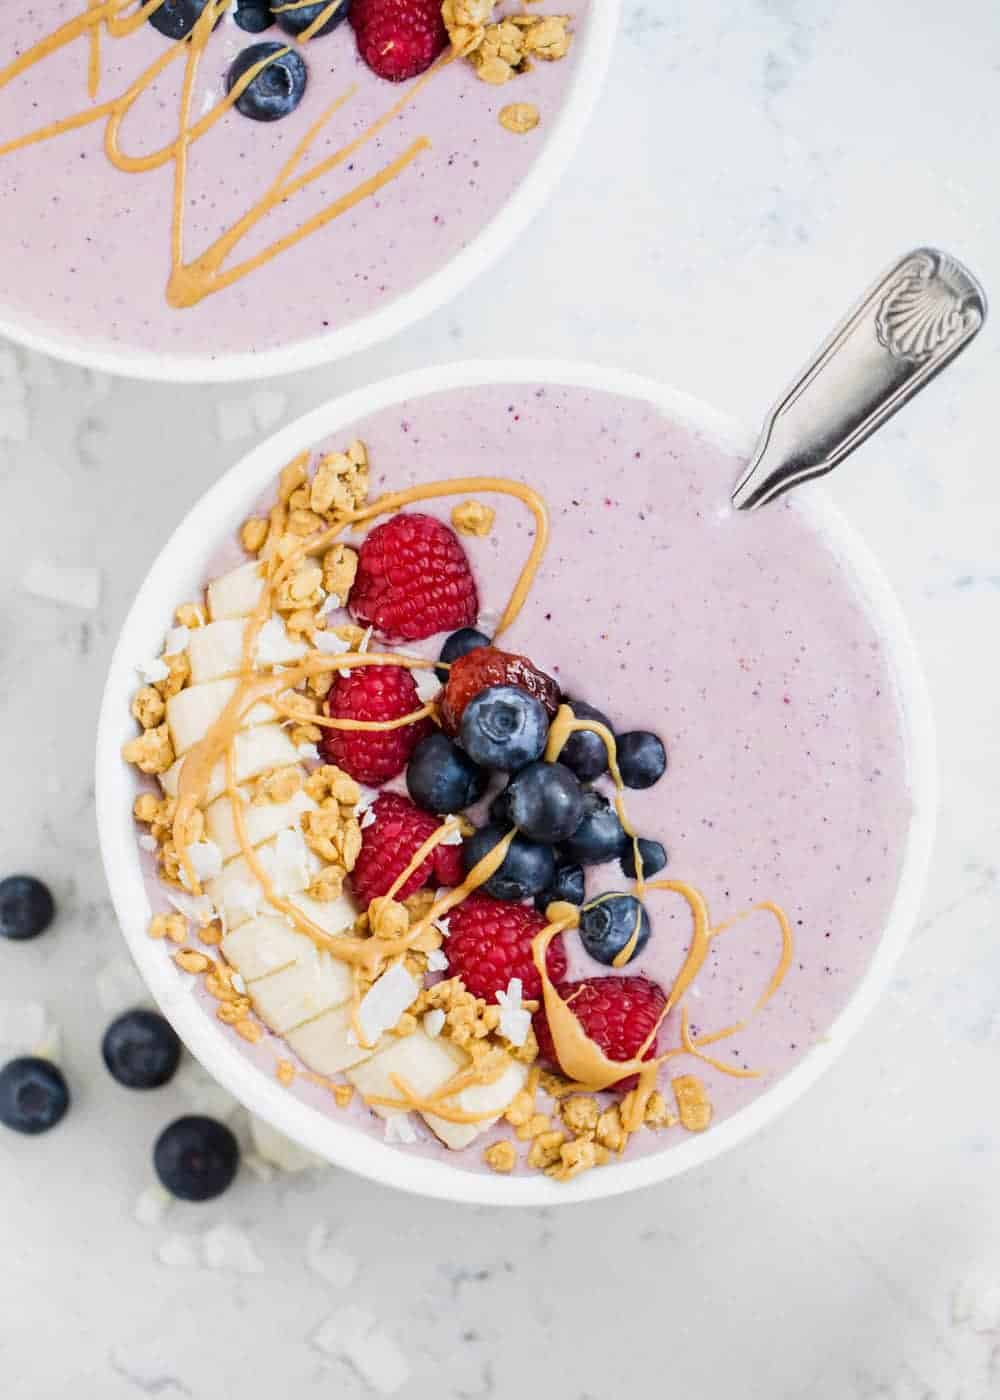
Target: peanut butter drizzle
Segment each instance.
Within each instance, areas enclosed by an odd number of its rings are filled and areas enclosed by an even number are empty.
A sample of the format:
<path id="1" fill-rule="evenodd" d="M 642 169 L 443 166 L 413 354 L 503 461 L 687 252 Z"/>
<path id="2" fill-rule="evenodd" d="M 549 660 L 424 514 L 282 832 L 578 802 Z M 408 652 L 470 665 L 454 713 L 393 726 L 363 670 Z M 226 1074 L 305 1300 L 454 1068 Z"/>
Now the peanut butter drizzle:
<path id="1" fill-rule="evenodd" d="M 470 1125 L 494 1120 L 502 1110 L 492 1109 L 475 1112 L 463 1109 L 447 1102 L 467 1088 L 495 1083 L 507 1068 L 501 1063 L 494 1072 L 487 1072 L 474 1065 L 460 1069 L 437 1090 L 427 1096 L 418 1095 L 401 1075 L 389 1074 L 390 1081 L 402 1096 L 398 1099 L 377 1095 L 365 1096 L 365 1104 L 430 1114 L 450 1123 Z"/>
<path id="2" fill-rule="evenodd" d="M 289 52 L 287 46 L 253 65 L 211 110 L 192 124 L 191 112 L 196 76 L 216 23 L 229 8 L 233 0 L 209 0 L 189 34 L 166 49 L 119 97 L 83 110 L 0 145 L 0 157 L 105 119 L 104 150 L 111 164 L 125 173 L 145 173 L 172 162 L 175 168 L 170 242 L 171 268 L 165 293 L 168 304 L 178 309 L 188 308 L 244 277 L 335 220 L 399 176 L 431 144 L 425 136 L 417 137 L 403 152 L 287 234 L 239 264 L 226 268 L 228 259 L 251 232 L 278 207 L 350 159 L 379 135 L 416 97 L 453 55 L 447 51 L 383 114 L 345 145 L 300 174 L 301 165 L 330 121 L 357 92 L 353 86 L 331 103 L 309 128 L 266 192 L 229 228 L 192 262 L 184 263 L 184 223 L 189 148 L 216 125 L 263 69 Z M 101 33 L 120 39 L 134 33 L 164 1 L 148 0 L 133 14 L 122 19 L 120 12 L 134 0 L 88 0 L 88 10 L 49 34 L 0 71 L 0 88 L 81 36 L 88 40 L 88 92 L 92 102 L 99 88 Z M 126 115 L 174 61 L 183 55 L 185 64 L 180 101 L 177 137 L 159 150 L 138 158 L 127 155 L 120 146 L 120 129 Z M 298 39 L 307 43 L 342 5 L 343 0 L 332 0 Z M 299 9 L 308 0 L 279 7 L 288 10 Z"/>

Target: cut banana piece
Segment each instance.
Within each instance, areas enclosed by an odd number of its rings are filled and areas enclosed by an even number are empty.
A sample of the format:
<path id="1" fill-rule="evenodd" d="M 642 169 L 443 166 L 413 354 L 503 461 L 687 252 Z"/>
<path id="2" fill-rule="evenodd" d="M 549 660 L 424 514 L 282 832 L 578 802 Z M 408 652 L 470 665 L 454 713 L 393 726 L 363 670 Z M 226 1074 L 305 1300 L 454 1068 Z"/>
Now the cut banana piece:
<path id="1" fill-rule="evenodd" d="M 243 821 L 248 841 L 255 848 L 287 828 L 299 828 L 302 813 L 316 809 L 317 805 L 301 788 L 285 803 L 266 802 L 260 805 L 253 805 L 248 798 L 243 805 Z M 225 794 L 208 807 L 205 817 L 208 836 L 219 848 L 225 862 L 239 854 L 241 847 L 236 831 L 231 799 Z"/>
<path id="2" fill-rule="evenodd" d="M 259 561 L 253 560 L 212 581 L 207 587 L 207 599 L 210 618 L 214 621 L 250 616 L 254 612 L 261 597 L 263 583 Z"/>
<path id="3" fill-rule="evenodd" d="M 386 1044 L 385 1036 L 374 1048 L 361 1047 L 353 1030 L 350 1003 L 348 1002 L 289 1032 L 285 1038 L 291 1049 L 314 1072 L 324 1075 L 334 1075 L 355 1067 L 381 1050 Z"/>
<path id="4" fill-rule="evenodd" d="M 293 894 L 289 901 L 296 906 L 315 924 L 324 931 L 331 934 L 348 933 L 358 916 L 359 909 L 346 892 L 335 900 L 325 901 L 318 901 L 303 893 Z"/>
<path id="5" fill-rule="evenodd" d="M 468 1062 L 468 1056 L 451 1042 L 442 1038 L 432 1039 L 419 1029 L 410 1035 L 393 1041 L 388 1047 L 349 1071 L 347 1077 L 364 1098 L 377 1096 L 395 1099 L 402 1097 L 399 1088 L 392 1081 L 392 1075 L 399 1075 L 418 1096 L 425 1097 L 434 1094 Z M 381 1117 L 388 1118 L 404 1110 L 371 1104 L 373 1111 Z"/>
<path id="6" fill-rule="evenodd" d="M 237 783 L 243 783 L 268 769 L 298 763 L 301 757 L 285 731 L 279 724 L 264 724 L 239 732 L 235 739 L 235 776 Z M 225 761 L 220 760 L 211 774 L 204 798 L 205 802 L 212 802 L 224 792 L 226 785 Z M 177 796 L 180 772 L 184 759 L 180 758 L 161 778 L 163 789 L 170 796 Z"/>
<path id="7" fill-rule="evenodd" d="M 492 1084 L 470 1085 L 448 1101 L 451 1106 L 474 1115 L 489 1114 L 493 1116 L 471 1123 L 455 1123 L 429 1113 L 422 1115 L 430 1128 L 441 1141 L 452 1150 L 464 1148 L 480 1134 L 493 1125 L 523 1087 L 527 1079 L 527 1067 L 513 1060 L 498 1080 Z"/>
<path id="8" fill-rule="evenodd" d="M 298 933 L 279 915 L 262 915 L 241 925 L 238 929 L 227 934 L 220 945 L 227 961 L 248 983 L 271 974 L 295 962 L 301 952 L 302 935 Z"/>
<path id="9" fill-rule="evenodd" d="M 246 623 L 241 619 L 228 619 L 211 623 L 192 632 L 188 644 L 188 651 L 192 683 L 197 684 L 239 674 L 243 668 L 243 648 Z"/>
<path id="10" fill-rule="evenodd" d="M 348 965 L 319 950 L 308 938 L 298 935 L 300 950 L 295 963 L 250 984 L 248 990 L 256 1013 L 276 1033 L 283 1035 L 334 1007 L 343 1005 L 351 996 L 353 979 Z"/>
<path id="11" fill-rule="evenodd" d="M 255 911 L 247 906 L 247 890 L 260 895 L 261 907 L 266 907 L 266 900 L 255 875 L 243 855 L 233 858 L 224 868 L 222 874 L 205 884 L 205 891 L 216 908 L 222 912 L 229 928 L 233 930 L 255 916 Z M 304 891 L 322 867 L 322 861 L 303 844 L 303 855 L 300 862 L 284 861 L 276 882 L 278 893 L 287 896 Z M 258 857 L 266 867 L 274 872 L 278 858 L 278 840 L 283 838 L 281 833 L 278 838 L 257 848 Z"/>
<path id="12" fill-rule="evenodd" d="M 166 715 L 171 739 L 175 753 L 181 755 L 205 737 L 236 691 L 239 682 L 234 679 L 225 679 L 192 686 L 169 698 L 166 703 Z M 251 708 L 241 723 L 241 728 L 247 728 L 275 721 L 275 710 L 266 702 L 261 702 Z"/>

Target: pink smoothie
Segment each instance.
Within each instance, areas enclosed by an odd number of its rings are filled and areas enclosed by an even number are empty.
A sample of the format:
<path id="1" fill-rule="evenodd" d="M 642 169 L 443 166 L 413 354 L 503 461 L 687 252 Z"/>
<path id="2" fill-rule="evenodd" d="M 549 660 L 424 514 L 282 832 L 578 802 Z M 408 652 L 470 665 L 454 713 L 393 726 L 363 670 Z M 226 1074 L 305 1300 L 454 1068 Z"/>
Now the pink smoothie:
<path id="1" fill-rule="evenodd" d="M 759 1071 L 759 1078 L 735 1078 L 683 1056 L 660 1074 L 698 1073 L 708 1088 L 718 1123 L 766 1092 L 824 1036 L 869 965 L 890 911 L 911 814 L 898 705 L 882 642 L 855 595 L 851 579 L 800 510 L 786 502 L 746 516 L 726 506 L 740 464 L 732 456 L 642 401 L 576 389 L 525 385 L 442 393 L 380 412 L 316 448 L 337 449 L 355 435 L 367 442 L 373 467 L 372 494 L 451 476 L 478 474 L 515 478 L 542 492 L 552 513 L 552 540 L 526 605 L 503 642 L 558 678 L 565 690 L 607 712 L 619 730 L 647 727 L 663 737 L 669 770 L 655 787 L 626 797 L 639 833 L 662 840 L 670 855 L 665 876 L 691 883 L 704 893 L 714 924 L 725 923 L 766 899 L 784 906 L 794 931 L 794 956 L 782 987 L 744 1032 L 711 1048 L 728 1067 Z M 758 911 L 719 937 L 687 1000 L 694 1035 L 713 1032 L 749 1015 L 777 963 L 780 942 L 774 918 Z M 531 542 L 532 518 L 518 501 L 493 496 L 497 522 L 488 538 L 463 540 L 474 567 L 485 614 L 500 613 Z M 647 894 L 654 933 L 644 954 L 628 967 L 670 987 L 687 948 L 691 925 L 688 908 L 674 893 Z M 483 1139 L 460 1156 L 446 1152 L 424 1131 L 415 1150 L 480 1170 Z M 680 1128 L 633 1137 L 628 1155 L 674 1147 L 686 1137 Z M 286 1048 L 269 1036 L 244 1052 L 270 1075 Z M 588 892 L 629 887 L 617 864 L 588 871 Z M 607 975 L 570 934 L 571 976 Z M 209 577 L 239 561 L 238 547 L 227 541 L 212 560 Z M 359 1125 L 382 1136 L 382 1125 L 360 1104 L 349 1111 Z M 299 1085 L 290 1091 L 327 1110 L 325 1093 Z M 674 1013 L 665 1024 L 663 1045 L 677 1045 L 679 1029 Z M 452 501 L 425 507 L 447 520 Z M 436 656 L 441 637 L 414 648 Z"/>
<path id="2" fill-rule="evenodd" d="M 423 136 L 431 144 L 392 182 L 244 279 L 184 310 L 167 304 L 174 165 L 143 173 L 122 173 L 103 155 L 104 120 L 0 157 L 0 264 L 3 268 L 3 302 L 11 313 L 65 333 L 142 350 L 209 355 L 261 351 L 339 329 L 383 307 L 446 265 L 490 222 L 517 189 L 541 151 L 574 78 L 590 0 L 578 0 L 572 7 L 576 41 L 565 59 L 536 67 L 500 88 L 481 83 L 465 61 L 439 70 L 399 116 L 345 162 L 275 210 L 241 244 L 231 263 L 251 257 L 372 176 Z M 297 111 L 274 123 L 255 122 L 232 110 L 191 147 L 184 230 L 184 261 L 196 258 L 258 201 L 309 128 L 335 99 L 353 89 L 355 94 L 323 130 L 304 168 L 318 163 L 363 133 L 415 84 L 394 84 L 375 77 L 359 59 L 349 21 L 330 34 L 299 46 L 310 72 L 307 92 Z M 95 102 L 87 97 L 88 39 L 80 38 L 0 88 L 0 144 L 114 99 L 171 46 L 148 22 L 127 38 L 103 40 L 101 84 Z M 141 99 L 122 123 L 122 147 L 131 155 L 149 154 L 176 139 L 183 62 L 175 61 Z M 223 97 L 225 76 L 235 56 L 249 44 L 285 38 L 276 28 L 254 36 L 235 26 L 229 11 L 206 48 L 191 110 L 196 119 Z M 85 10 L 85 0 L 50 0 L 5 7 L 5 64 Z M 512 101 L 535 103 L 542 123 L 528 134 L 513 135 L 500 125 L 498 111 Z"/>

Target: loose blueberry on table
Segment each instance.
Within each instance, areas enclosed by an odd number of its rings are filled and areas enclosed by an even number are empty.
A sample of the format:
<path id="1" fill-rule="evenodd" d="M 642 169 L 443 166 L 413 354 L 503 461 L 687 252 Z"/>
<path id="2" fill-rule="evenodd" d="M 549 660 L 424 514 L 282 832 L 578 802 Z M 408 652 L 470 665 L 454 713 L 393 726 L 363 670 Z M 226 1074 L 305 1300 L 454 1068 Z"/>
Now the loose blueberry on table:
<path id="1" fill-rule="evenodd" d="M 66 1081 L 59 1068 L 48 1060 L 32 1056 L 23 1056 L 8 1062 L 0 1071 L 0 1124 L 26 1135 L 38 1135 L 54 1127 L 64 1116 L 69 1106 L 70 1098 Z"/>
<path id="2" fill-rule="evenodd" d="M 162 1086 L 172 1078 L 178 1066 L 181 1053 L 180 1041 L 170 1024 L 160 1014 L 144 1009 L 135 1009 L 122 1014 L 109 1025 L 102 1042 L 102 1054 L 109 1072 L 120 1084 L 133 1089 L 148 1089 Z"/>
<path id="3" fill-rule="evenodd" d="M 49 927 L 55 915 L 55 905 L 51 892 L 43 882 L 32 876 L 14 875 L 0 881 L 0 936 L 13 941 L 26 941 L 37 937 Z"/>
<path id="4" fill-rule="evenodd" d="M 222 1123 L 208 1117 L 193 1115 L 179 1118 L 165 1128 L 155 1142 L 153 1158 L 155 1170 L 164 1188 L 179 1199 L 192 1202 L 202 1202 L 214 1199 L 225 1192 L 234 1180 L 239 1164 L 239 1150 L 237 1142 L 231 1131 Z"/>

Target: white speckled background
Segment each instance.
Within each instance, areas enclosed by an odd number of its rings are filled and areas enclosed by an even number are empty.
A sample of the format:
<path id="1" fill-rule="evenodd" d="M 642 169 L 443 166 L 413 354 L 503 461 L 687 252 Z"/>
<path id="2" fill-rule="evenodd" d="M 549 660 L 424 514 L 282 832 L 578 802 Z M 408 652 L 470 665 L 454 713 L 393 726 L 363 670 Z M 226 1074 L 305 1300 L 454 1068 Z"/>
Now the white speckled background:
<path id="1" fill-rule="evenodd" d="M 259 1181 L 250 1172 L 214 1207 L 174 1207 L 158 1226 L 134 1220 L 154 1133 L 187 1102 L 178 1087 L 141 1097 L 114 1086 L 99 1060 L 104 969 L 122 956 L 96 852 L 90 755 L 100 688 L 113 637 L 147 561 L 198 492 L 262 430 L 370 377 L 464 355 L 575 354 L 655 374 L 754 421 L 843 307 L 898 251 L 926 240 L 954 250 L 1000 296 L 999 21 L 992 0 L 958 0 L 945 9 L 924 0 L 703 0 L 630 0 L 611 80 L 588 140 L 552 205 L 520 249 L 457 304 L 398 341 L 347 364 L 248 392 L 113 385 L 0 346 L 0 740 L 2 868 L 34 870 L 51 880 L 63 911 L 55 931 L 34 944 L 0 946 L 0 1001 L 42 1000 L 60 1029 L 75 1108 L 59 1130 L 37 1141 L 0 1135 L 0 1364 L 11 1400 L 128 1400 L 138 1394 L 211 1400 L 367 1395 L 356 1368 L 309 1343 L 318 1326 L 350 1304 L 369 1310 L 408 1362 L 407 1400 L 543 1395 L 554 1400 L 619 1400 L 627 1394 L 754 1400 L 984 1400 L 1000 1392 L 1000 1133 L 996 1108 L 1000 1045 L 997 855 L 1000 483 L 992 442 L 999 338 L 991 323 L 964 360 L 838 474 L 832 491 L 878 553 L 905 606 L 927 667 L 940 730 L 944 812 L 923 919 L 882 1008 L 823 1084 L 766 1134 L 700 1174 L 630 1198 L 554 1214 L 456 1210 L 395 1196 L 331 1170 Z M 36 557 L 102 568 L 104 593 L 98 611 L 61 610 L 18 591 L 25 566 Z M 200 1234 L 222 1222 L 245 1230 L 261 1272 L 208 1271 Z M 306 1267 L 305 1237 L 318 1221 L 357 1263 L 356 1282 L 342 1288 Z"/>

